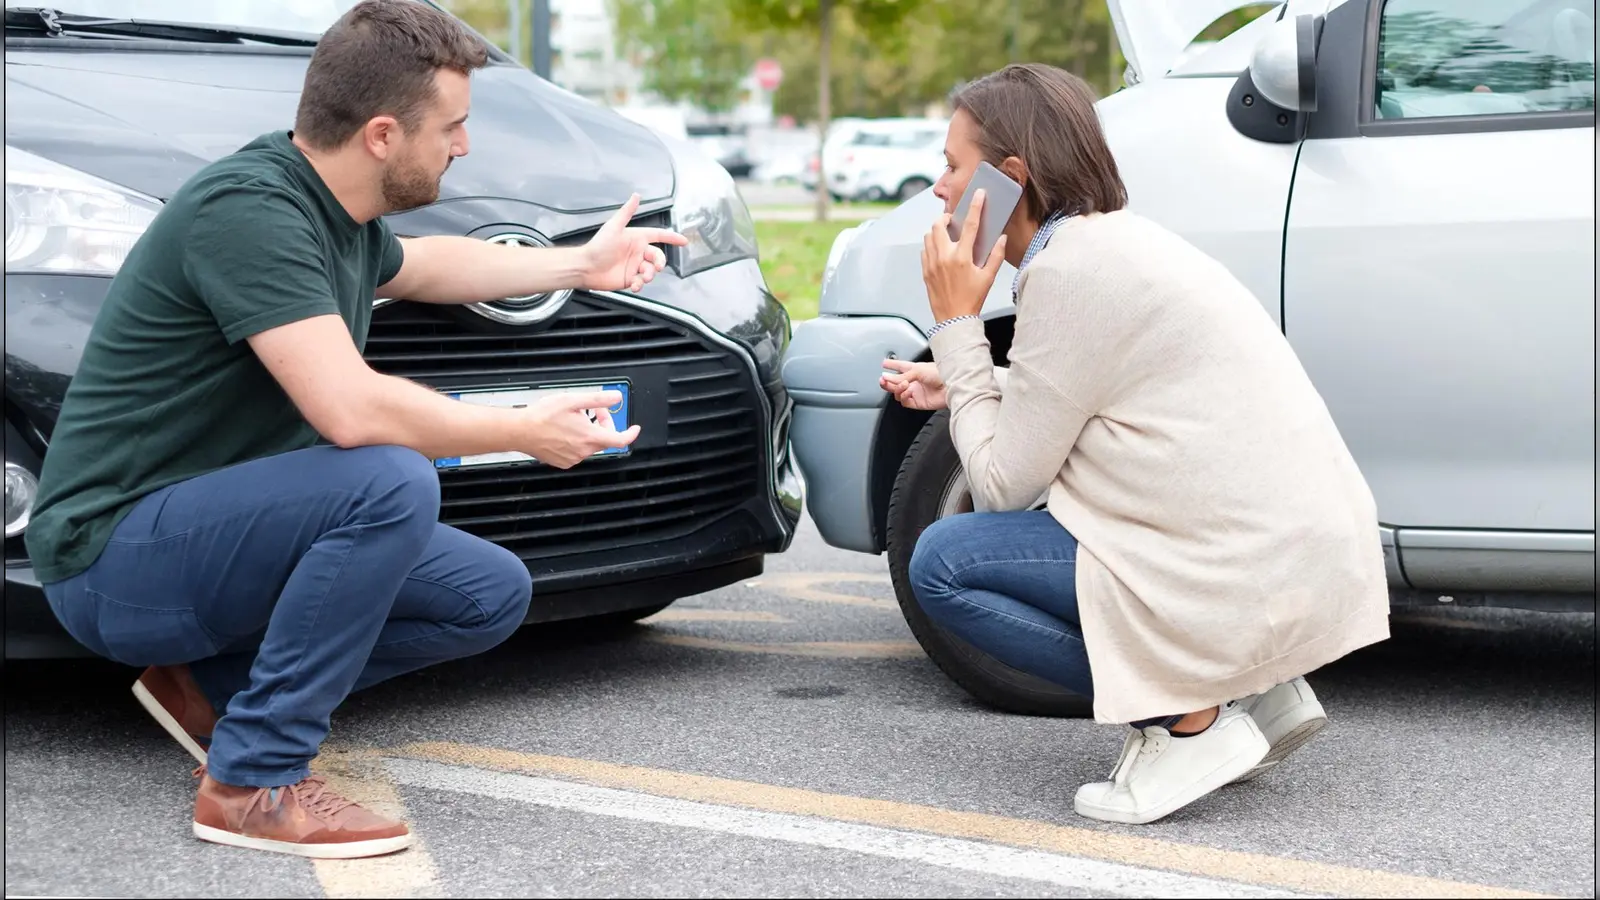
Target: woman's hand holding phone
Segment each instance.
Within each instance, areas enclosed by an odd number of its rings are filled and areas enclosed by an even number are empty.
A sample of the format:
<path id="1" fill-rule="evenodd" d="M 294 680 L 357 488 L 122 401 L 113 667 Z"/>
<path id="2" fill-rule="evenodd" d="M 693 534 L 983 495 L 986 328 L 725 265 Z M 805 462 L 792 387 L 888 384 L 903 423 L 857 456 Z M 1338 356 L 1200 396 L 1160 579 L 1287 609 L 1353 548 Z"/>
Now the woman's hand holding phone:
<path id="1" fill-rule="evenodd" d="M 959 240 L 953 242 L 949 236 L 950 214 L 943 214 L 925 236 L 922 264 L 924 280 L 935 321 L 940 322 L 960 316 L 978 314 L 1005 258 L 1006 235 L 1001 234 L 982 268 L 974 264 L 974 246 L 987 193 L 979 189 L 969 207 Z"/>

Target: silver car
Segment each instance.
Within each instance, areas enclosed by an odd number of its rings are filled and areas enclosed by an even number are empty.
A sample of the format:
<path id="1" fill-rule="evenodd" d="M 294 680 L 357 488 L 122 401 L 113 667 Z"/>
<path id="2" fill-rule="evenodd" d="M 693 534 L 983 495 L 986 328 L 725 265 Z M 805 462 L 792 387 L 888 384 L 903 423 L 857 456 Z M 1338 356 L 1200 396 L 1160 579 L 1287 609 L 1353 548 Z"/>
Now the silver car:
<path id="1" fill-rule="evenodd" d="M 1111 0 L 1129 83 L 1098 106 L 1135 210 L 1168 226 L 1231 268 L 1273 314 L 1329 406 L 1376 496 L 1394 605 L 1485 605 L 1557 610 L 1595 609 L 1595 0 L 1290 0 L 1198 53 L 1187 40 L 1240 2 Z M 932 520 L 971 508 L 943 414 L 914 413 L 889 401 L 877 384 L 883 358 L 929 359 L 925 331 L 932 323 L 920 277 L 921 237 L 942 206 L 926 192 L 875 221 L 841 233 L 831 252 L 818 317 L 796 330 L 782 374 L 795 404 L 793 449 L 812 492 L 809 512 L 828 544 L 867 553 L 886 553 L 902 610 L 921 645 L 946 673 L 978 698 L 1004 709 L 1035 714 L 1087 715 L 1087 701 L 1008 668 L 932 626 L 914 602 L 905 573 L 916 538 Z M 1002 271 L 983 309 L 997 364 L 1005 363 L 1013 325 L 1010 271 Z"/>

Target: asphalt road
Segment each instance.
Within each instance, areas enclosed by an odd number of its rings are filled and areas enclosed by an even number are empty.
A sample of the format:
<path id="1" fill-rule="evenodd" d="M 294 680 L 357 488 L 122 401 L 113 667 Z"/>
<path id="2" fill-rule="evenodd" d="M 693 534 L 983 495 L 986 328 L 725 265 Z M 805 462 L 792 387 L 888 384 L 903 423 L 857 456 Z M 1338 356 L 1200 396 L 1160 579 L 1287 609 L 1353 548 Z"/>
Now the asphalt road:
<path id="1" fill-rule="evenodd" d="M 491 654 L 380 685 L 345 705 L 318 765 L 356 798 L 409 816 L 420 845 L 385 859 L 324 864 L 203 844 L 190 837 L 191 761 L 140 711 L 127 690 L 133 672 L 105 664 L 12 662 L 5 673 L 5 884 L 7 896 L 1002 896 L 1595 895 L 1595 616 L 1471 613 L 1396 619 L 1394 638 L 1311 677 L 1331 715 L 1331 727 L 1272 775 L 1218 793 L 1150 827 L 1107 826 L 1075 817 L 1070 802 L 1078 783 L 1104 778 L 1122 741 L 1119 730 L 1086 722 L 1002 716 L 973 703 L 918 652 L 891 602 L 884 560 L 825 548 L 808 525 L 792 549 L 755 581 L 684 601 L 646 625 L 603 633 L 567 628 L 526 631 Z"/>

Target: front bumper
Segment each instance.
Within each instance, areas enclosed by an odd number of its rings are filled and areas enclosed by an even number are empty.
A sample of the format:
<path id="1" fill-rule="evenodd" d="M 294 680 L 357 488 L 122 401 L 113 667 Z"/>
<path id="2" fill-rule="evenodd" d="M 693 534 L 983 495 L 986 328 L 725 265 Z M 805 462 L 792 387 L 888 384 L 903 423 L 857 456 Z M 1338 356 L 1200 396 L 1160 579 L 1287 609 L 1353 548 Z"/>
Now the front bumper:
<path id="1" fill-rule="evenodd" d="M 561 621 L 649 607 L 723 587 L 762 574 L 765 557 L 750 551 L 752 536 L 735 528 L 728 531 L 726 538 L 737 549 L 721 553 L 701 553 L 676 558 L 666 557 L 657 564 L 635 567 L 619 580 L 619 572 L 602 570 L 588 573 L 563 573 L 557 577 L 536 577 L 532 602 L 524 624 Z M 95 655 L 67 634 L 51 610 L 31 566 L 7 567 L 3 601 L 5 613 L 4 659 L 42 659 L 88 657 Z M 552 587 L 567 582 L 567 588 Z"/>
<path id="2" fill-rule="evenodd" d="M 542 328 L 513 330 L 463 309 L 394 303 L 375 310 L 365 354 L 373 367 L 443 389 L 626 378 L 634 384 L 635 421 L 645 428 L 631 455 L 559 471 L 542 467 L 488 467 L 440 472 L 445 505 L 441 520 L 509 547 L 528 563 L 536 594 L 527 622 L 545 622 L 647 607 L 725 586 L 761 573 L 764 555 L 788 549 L 803 511 L 804 483 L 789 447 L 791 403 L 777 376 L 788 320 L 778 341 L 761 337 L 775 328 L 761 324 L 759 277 L 743 271 L 737 265 L 667 285 L 696 313 L 683 312 L 666 303 L 613 294 L 577 295 L 572 319 L 553 318 Z M 76 356 L 59 348 L 81 347 L 109 280 L 52 276 L 7 276 L 7 414 L 42 442 L 53 426 Z M 6 657 L 72 656 L 87 652 L 60 631 L 17 538 L 6 545 Z M 473 358 L 462 346 L 495 350 Z M 7 429 L 8 456 L 16 451 L 14 433 Z M 562 328 L 590 338 L 562 337 Z"/>
<path id="3" fill-rule="evenodd" d="M 795 457 L 807 483 L 820 487 L 809 499 L 810 514 L 825 542 L 833 546 L 871 554 L 880 551 L 872 500 L 875 444 L 888 395 L 877 385 L 884 358 L 915 359 L 928 343 L 912 324 L 898 317 L 821 317 L 807 322 L 795 330 L 783 369 L 783 381 L 795 405 L 791 437 Z"/>
<path id="4" fill-rule="evenodd" d="M 529 327 L 503 324 L 460 308 L 396 302 L 375 310 L 364 354 L 374 369 L 444 391 L 520 388 L 551 384 L 630 382 L 630 420 L 642 430 L 626 457 L 592 461 L 569 470 L 521 464 L 441 470 L 442 521 L 516 552 L 546 589 L 562 591 L 592 587 L 597 580 L 632 581 L 636 567 L 658 565 L 661 559 L 697 560 L 704 554 L 739 548 L 751 553 L 779 552 L 786 547 L 799 516 L 785 493 L 787 394 L 768 392 L 750 351 L 691 316 L 658 303 L 618 294 L 578 293 L 549 322 Z"/>

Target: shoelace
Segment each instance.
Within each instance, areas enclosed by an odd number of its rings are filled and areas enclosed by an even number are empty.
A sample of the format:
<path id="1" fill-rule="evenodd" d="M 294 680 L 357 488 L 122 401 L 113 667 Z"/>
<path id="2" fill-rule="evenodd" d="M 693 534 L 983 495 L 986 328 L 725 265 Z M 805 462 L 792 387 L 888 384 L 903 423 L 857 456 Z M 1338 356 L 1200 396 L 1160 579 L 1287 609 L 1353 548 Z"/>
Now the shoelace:
<path id="1" fill-rule="evenodd" d="M 353 801 L 345 798 L 328 788 L 324 779 L 319 776 L 310 776 L 289 788 L 295 795 L 301 806 L 311 813 L 320 817 L 330 817 L 345 809 L 355 805 Z"/>
<path id="2" fill-rule="evenodd" d="M 1148 758 L 1158 755 L 1170 744 L 1170 736 L 1163 730 L 1158 730 L 1153 735 L 1147 730 L 1143 743 L 1138 754 L 1140 758 Z"/>
<path id="3" fill-rule="evenodd" d="M 1122 752 L 1110 776 L 1110 780 L 1115 783 L 1120 783 L 1124 781 L 1131 770 L 1133 763 L 1137 758 L 1142 747 L 1144 737 L 1143 733 L 1135 729 L 1130 731 L 1125 740 Z"/>
<path id="4" fill-rule="evenodd" d="M 1134 730 L 1125 740 L 1123 753 L 1111 775 L 1111 782 L 1125 784 L 1139 764 L 1160 754 L 1170 744 L 1170 737 L 1165 730 L 1153 726 L 1142 731 Z"/>
<path id="5" fill-rule="evenodd" d="M 325 779 L 320 776 L 309 776 L 300 782 L 285 788 L 260 788 L 253 797 L 251 806 L 265 797 L 265 801 L 262 805 L 263 810 L 271 810 L 281 805 L 283 796 L 287 792 L 293 792 L 300 805 L 310 813 L 322 817 L 331 817 L 341 811 L 357 804 L 328 788 Z M 207 766 L 203 764 L 192 771 L 192 777 L 201 778 L 207 773 Z"/>

